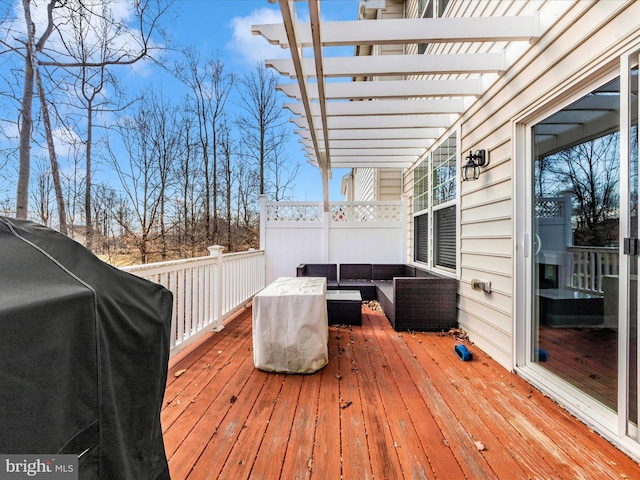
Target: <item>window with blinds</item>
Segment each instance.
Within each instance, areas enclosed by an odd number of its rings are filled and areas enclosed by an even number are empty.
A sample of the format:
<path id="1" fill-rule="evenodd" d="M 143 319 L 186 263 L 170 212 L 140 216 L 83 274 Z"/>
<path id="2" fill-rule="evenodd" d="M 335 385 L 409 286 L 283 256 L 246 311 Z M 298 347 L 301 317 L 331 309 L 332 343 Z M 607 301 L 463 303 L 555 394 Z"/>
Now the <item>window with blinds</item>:
<path id="1" fill-rule="evenodd" d="M 420 262 L 428 263 L 429 259 L 429 220 L 428 214 L 424 214 L 414 217 L 414 260 Z"/>
<path id="2" fill-rule="evenodd" d="M 450 206 L 434 212 L 434 226 L 435 244 L 434 261 L 436 266 L 454 269 L 456 268 L 456 210 L 455 206 Z"/>
<path id="3" fill-rule="evenodd" d="M 455 269 L 457 264 L 456 234 L 457 220 L 456 215 L 457 187 L 457 141 L 455 133 L 442 142 L 434 151 L 432 155 L 421 162 L 414 171 L 414 260 L 426 263 L 433 267 Z"/>

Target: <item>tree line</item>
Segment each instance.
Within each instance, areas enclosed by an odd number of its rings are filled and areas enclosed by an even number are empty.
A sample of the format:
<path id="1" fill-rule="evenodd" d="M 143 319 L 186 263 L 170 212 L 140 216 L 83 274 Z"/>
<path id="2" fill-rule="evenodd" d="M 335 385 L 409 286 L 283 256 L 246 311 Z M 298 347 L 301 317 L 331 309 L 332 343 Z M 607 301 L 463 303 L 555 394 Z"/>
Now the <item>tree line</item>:
<path id="1" fill-rule="evenodd" d="M 261 193 L 276 201 L 288 198 L 299 169 L 286 158 L 285 147 L 290 134 L 274 76 L 260 64 L 244 76 L 231 72 L 217 55 L 204 57 L 194 48 L 172 48 L 162 26 L 172 13 L 173 2 L 166 0 L 23 0 L 2 12 L 0 38 L 0 113 L 0 214 L 32 219 L 75 238 L 96 253 L 114 258 L 119 254 L 135 252 L 138 263 L 206 254 L 206 245 L 221 244 L 230 252 L 258 246 L 258 200 Z M 171 74 L 181 87 L 181 98 L 153 83 L 134 95 L 122 85 L 122 71 L 139 65 Z"/>

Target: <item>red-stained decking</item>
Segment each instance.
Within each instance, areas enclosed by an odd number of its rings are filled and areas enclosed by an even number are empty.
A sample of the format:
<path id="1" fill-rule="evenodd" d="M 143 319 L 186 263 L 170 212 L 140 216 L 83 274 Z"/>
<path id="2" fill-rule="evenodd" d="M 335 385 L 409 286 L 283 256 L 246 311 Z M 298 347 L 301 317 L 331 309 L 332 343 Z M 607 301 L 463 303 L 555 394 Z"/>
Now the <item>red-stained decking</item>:
<path id="1" fill-rule="evenodd" d="M 233 318 L 223 331 L 212 335 L 195 349 L 171 362 L 162 417 L 166 450 L 173 480 L 214 478 L 233 479 L 251 478 L 268 479 L 285 478 L 350 479 L 439 478 L 460 479 L 515 478 L 566 479 L 640 478 L 640 466 L 513 373 L 509 373 L 472 344 L 473 362 L 460 362 L 453 350 L 455 338 L 431 333 L 399 333 L 392 330 L 384 316 L 364 306 L 362 327 L 330 327 L 329 364 L 314 375 L 269 374 L 253 368 L 250 308 Z"/>

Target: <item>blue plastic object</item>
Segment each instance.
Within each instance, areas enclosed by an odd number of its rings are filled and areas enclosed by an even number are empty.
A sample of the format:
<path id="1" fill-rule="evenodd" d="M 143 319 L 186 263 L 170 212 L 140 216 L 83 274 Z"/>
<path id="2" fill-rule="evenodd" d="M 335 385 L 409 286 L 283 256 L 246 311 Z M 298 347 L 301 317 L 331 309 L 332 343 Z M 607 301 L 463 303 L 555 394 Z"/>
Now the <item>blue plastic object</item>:
<path id="1" fill-rule="evenodd" d="M 541 362 L 546 362 L 548 359 L 548 353 L 546 350 L 542 349 L 538 349 L 537 351 L 538 357 L 538 361 Z"/>
<path id="2" fill-rule="evenodd" d="M 455 344 L 454 350 L 458 356 L 462 361 L 471 361 L 473 356 L 472 357 L 472 353 L 468 350 L 466 346 L 461 344 L 457 344 L 456 346 Z"/>

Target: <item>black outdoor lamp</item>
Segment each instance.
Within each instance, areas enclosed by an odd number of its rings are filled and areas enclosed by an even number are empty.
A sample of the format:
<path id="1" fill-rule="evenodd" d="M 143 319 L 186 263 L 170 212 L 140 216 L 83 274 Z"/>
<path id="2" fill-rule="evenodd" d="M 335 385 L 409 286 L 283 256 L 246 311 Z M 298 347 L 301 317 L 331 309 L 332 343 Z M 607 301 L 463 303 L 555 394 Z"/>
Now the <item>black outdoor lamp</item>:
<path id="1" fill-rule="evenodd" d="M 468 156 L 464 158 L 468 162 L 462 167 L 461 171 L 462 181 L 467 181 L 478 180 L 480 173 L 480 167 L 487 165 L 486 156 L 486 150 L 477 150 L 474 154 L 471 150 Z"/>

